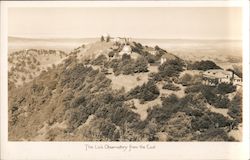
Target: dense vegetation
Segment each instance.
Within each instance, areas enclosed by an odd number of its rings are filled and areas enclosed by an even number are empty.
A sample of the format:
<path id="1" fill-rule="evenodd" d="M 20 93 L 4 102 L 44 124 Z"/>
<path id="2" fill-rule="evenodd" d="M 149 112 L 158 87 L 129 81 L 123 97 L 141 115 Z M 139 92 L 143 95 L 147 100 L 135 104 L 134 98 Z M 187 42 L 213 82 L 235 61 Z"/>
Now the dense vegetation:
<path id="1" fill-rule="evenodd" d="M 150 80 L 152 81 L 150 81 L 145 84 L 145 83 L 141 86 L 137 86 L 137 87 L 133 89 L 128 93 L 130 98 L 134 98 L 139 99 L 145 101 L 151 101 L 155 99 L 159 96 L 160 93 L 159 90 L 156 85 L 154 81 Z"/>
<path id="2" fill-rule="evenodd" d="M 191 70 L 201 70 L 205 71 L 211 69 L 221 69 L 221 67 L 220 67 L 213 62 L 214 61 L 207 60 L 203 61 L 203 60 L 201 61 L 197 61 L 193 63 L 189 64 L 188 64 L 187 68 Z"/>
<path id="3" fill-rule="evenodd" d="M 59 140 L 110 141 L 226 141 L 232 141 L 236 140 L 227 133 L 236 128 L 242 121 L 242 96 L 241 92 L 236 90 L 236 87 L 230 84 L 222 83 L 216 86 L 209 86 L 203 85 L 200 76 L 183 73 L 187 67 L 183 60 L 179 58 L 170 59 L 158 67 L 159 72 L 150 72 L 149 68 L 149 64 L 155 63 L 159 62 L 161 55 L 166 54 L 166 51 L 156 46 L 152 49 L 135 42 L 131 44 L 133 52 L 137 52 L 141 55 L 136 60 L 125 54 L 119 58 L 115 57 L 119 50 L 108 51 L 107 55 L 101 54 L 95 58 L 88 61 L 80 62 L 75 53 L 71 55 L 61 63 L 41 72 L 39 76 L 33 78 L 33 80 L 20 87 L 16 87 L 12 81 L 9 81 L 9 134 L 10 140 Z M 111 80 L 102 69 L 111 70 L 112 76 L 125 75 L 139 75 L 138 73 L 145 74 L 149 72 L 147 81 L 137 86 L 126 92 L 124 88 L 118 89 L 113 89 Z M 216 64 L 211 61 L 202 61 L 193 63 L 191 69 L 198 70 L 214 69 L 219 68 Z M 141 109 L 135 104 L 135 100 L 139 100 L 140 105 L 152 104 L 145 111 L 147 115 L 144 120 L 137 111 Z M 228 109 L 228 114 L 230 118 L 219 113 L 213 112 L 208 108 L 209 105 L 219 108 Z M 157 53 L 154 55 L 149 52 L 153 50 Z M 102 43 L 106 43 L 104 37 L 101 39 Z M 172 94 L 162 94 L 163 91 Z M 176 94 L 183 92 L 183 95 Z M 154 104 L 151 102 L 161 102 Z"/>
<path id="4" fill-rule="evenodd" d="M 131 74 L 144 72 L 148 72 L 148 64 L 145 58 L 143 57 L 141 57 L 135 60 L 130 58 L 130 56 L 125 54 L 125 55 L 122 56 L 122 59 L 112 59 L 110 63 L 109 62 L 109 67 L 113 69 L 114 74 L 117 75 L 122 74 L 127 75 Z"/>

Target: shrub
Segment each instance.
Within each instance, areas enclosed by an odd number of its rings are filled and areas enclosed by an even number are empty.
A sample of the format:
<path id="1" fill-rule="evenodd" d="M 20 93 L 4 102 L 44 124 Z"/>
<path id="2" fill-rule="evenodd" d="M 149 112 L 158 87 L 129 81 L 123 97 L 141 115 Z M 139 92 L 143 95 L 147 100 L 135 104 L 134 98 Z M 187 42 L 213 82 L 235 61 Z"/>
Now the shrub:
<path id="1" fill-rule="evenodd" d="M 134 72 L 135 66 L 134 65 L 134 61 L 132 60 L 123 60 L 122 63 L 119 64 L 119 68 L 122 74 L 127 75 L 135 73 Z"/>
<path id="2" fill-rule="evenodd" d="M 127 60 L 131 60 L 131 56 L 128 54 L 124 54 L 122 55 L 122 59 L 123 61 Z"/>
<path id="3" fill-rule="evenodd" d="M 218 94 L 226 94 L 231 93 L 236 91 L 236 86 L 232 85 L 233 84 L 224 83 L 220 83 L 219 85 L 218 83 L 217 90 Z"/>
<path id="4" fill-rule="evenodd" d="M 166 89 L 174 91 L 179 91 L 180 89 L 180 87 L 176 85 L 175 85 L 172 83 L 166 83 L 162 88 L 162 89 Z"/>
<path id="5" fill-rule="evenodd" d="M 109 64 L 109 68 L 110 67 L 114 69 L 118 67 L 120 62 L 120 60 L 116 59 L 112 59 Z"/>
<path id="6" fill-rule="evenodd" d="M 156 49 L 154 50 L 160 50 L 160 48 L 157 44 L 154 48 Z"/>
<path id="7" fill-rule="evenodd" d="M 206 112 L 201 116 L 193 117 L 192 122 L 192 126 L 193 130 L 197 131 L 197 130 L 201 131 L 209 129 L 207 130 L 210 130 L 212 128 L 229 127 L 231 125 L 232 121 L 222 115 L 218 113 L 210 112 Z"/>
<path id="8" fill-rule="evenodd" d="M 109 67 L 113 68 L 113 71 L 115 75 L 123 74 L 126 75 L 137 73 L 144 72 L 148 72 L 148 69 L 147 62 L 144 57 L 139 58 L 136 60 L 130 58 L 130 55 L 124 54 L 122 58 L 123 59 L 114 59 L 109 63 Z"/>
<path id="9" fill-rule="evenodd" d="M 151 79 L 157 82 L 162 80 L 161 74 L 159 73 L 150 73 L 149 76 Z"/>
<path id="10" fill-rule="evenodd" d="M 167 109 L 156 107 L 154 107 L 154 108 L 148 111 L 147 121 L 150 121 L 151 119 L 155 119 L 158 124 L 158 125 L 163 125 L 170 117 L 172 113 L 170 112 L 164 112 L 168 110 Z M 158 126 L 160 127 L 162 126 Z"/>
<path id="11" fill-rule="evenodd" d="M 155 56 L 154 56 L 150 54 L 147 56 L 146 55 L 147 62 L 150 63 L 155 63 L 156 59 Z"/>
<path id="12" fill-rule="evenodd" d="M 186 89 L 185 87 L 185 93 L 194 93 L 201 92 L 203 89 L 203 85 L 199 84 L 195 85 L 188 86 Z"/>
<path id="13" fill-rule="evenodd" d="M 103 136 L 108 138 L 112 140 L 113 139 L 113 135 L 116 128 L 114 124 L 110 123 L 102 123 L 100 127 L 100 130 Z"/>
<path id="14" fill-rule="evenodd" d="M 162 106 L 163 107 L 154 107 L 153 109 L 149 110 L 148 111 L 148 115 L 147 120 L 155 119 L 158 123 L 160 125 L 159 128 L 161 128 L 168 120 L 171 116 L 179 111 L 184 107 L 182 106 L 180 106 L 178 102 L 179 99 L 174 95 L 170 95 L 169 97 L 163 99 Z"/>
<path id="15" fill-rule="evenodd" d="M 134 98 L 132 97 L 139 99 L 147 101 L 151 101 L 155 99 L 159 96 L 160 93 L 159 90 L 156 85 L 154 81 L 150 81 L 146 83 L 145 82 L 142 86 L 138 86 L 133 89 L 128 93 L 131 98 Z"/>
<path id="16" fill-rule="evenodd" d="M 241 123 L 242 121 L 242 97 L 241 93 L 237 93 L 232 100 L 229 106 L 228 114 L 238 122 Z"/>
<path id="17" fill-rule="evenodd" d="M 170 94 L 172 95 L 167 96 L 169 97 L 163 98 L 162 103 L 163 108 L 165 106 L 171 105 L 177 103 L 179 101 L 178 97 L 174 94 Z"/>
<path id="18" fill-rule="evenodd" d="M 216 96 L 215 102 L 211 103 L 216 107 L 221 108 L 228 108 L 230 103 L 230 101 L 227 96 L 219 95 L 220 96 Z"/>
<path id="19" fill-rule="evenodd" d="M 111 116 L 111 119 L 113 123 L 119 126 L 121 126 L 127 122 L 132 123 L 134 121 L 139 121 L 139 115 L 128 109 L 124 107 L 117 107 Z"/>
<path id="20" fill-rule="evenodd" d="M 102 54 L 97 57 L 97 58 L 92 61 L 92 65 L 102 65 L 107 61 L 107 57 L 104 55 Z"/>
<path id="21" fill-rule="evenodd" d="M 184 65 L 183 61 L 179 59 L 174 59 L 176 60 L 170 60 L 166 62 L 159 66 L 159 72 L 162 78 L 171 77 L 178 77 L 181 71 L 182 72 L 184 69 L 183 70 Z"/>
<path id="22" fill-rule="evenodd" d="M 217 96 L 215 93 L 215 91 L 214 87 L 210 86 L 204 86 L 203 84 L 202 88 L 201 93 L 202 91 L 203 96 L 207 99 L 208 103 L 213 104 L 216 102 Z"/>
<path id="23" fill-rule="evenodd" d="M 134 71 L 134 73 L 147 72 L 148 72 L 148 64 L 147 60 L 143 57 L 138 58 L 135 62 Z"/>
<path id="24" fill-rule="evenodd" d="M 180 82 L 183 86 L 187 86 L 192 84 L 193 83 L 192 78 L 193 78 L 190 74 L 186 73 L 180 78 Z"/>
<path id="25" fill-rule="evenodd" d="M 100 40 L 101 40 L 102 43 L 104 41 L 104 37 L 102 35 Z"/>
<path id="26" fill-rule="evenodd" d="M 197 140 L 202 141 L 234 141 L 235 139 L 233 137 L 229 137 L 226 132 L 222 129 L 218 128 L 210 128 L 212 129 L 207 130 L 203 133 L 197 137 Z"/>
<path id="27" fill-rule="evenodd" d="M 201 61 L 197 61 L 192 64 L 189 64 L 188 68 L 192 70 L 201 70 L 205 71 L 211 69 L 223 69 L 217 65 L 212 61 L 208 60 L 204 61 L 203 60 Z"/>
<path id="28" fill-rule="evenodd" d="M 110 51 L 108 54 L 109 57 L 114 57 L 115 53 L 114 51 Z"/>
<path id="29" fill-rule="evenodd" d="M 79 106 L 80 105 L 87 105 L 83 102 L 85 102 L 85 96 L 81 96 L 77 97 L 71 101 L 71 105 L 70 106 L 74 108 Z"/>

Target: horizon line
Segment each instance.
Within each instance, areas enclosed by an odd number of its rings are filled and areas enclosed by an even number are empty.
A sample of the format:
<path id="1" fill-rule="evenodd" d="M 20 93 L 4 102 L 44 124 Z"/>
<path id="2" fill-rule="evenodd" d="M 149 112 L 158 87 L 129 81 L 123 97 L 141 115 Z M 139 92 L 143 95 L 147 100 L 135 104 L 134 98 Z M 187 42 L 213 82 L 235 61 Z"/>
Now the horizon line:
<path id="1" fill-rule="evenodd" d="M 196 38 L 186 37 L 178 38 L 174 37 L 164 38 L 157 38 L 139 37 L 133 38 L 128 36 L 124 36 L 127 38 L 134 39 L 155 40 L 220 40 L 237 41 L 242 41 L 242 39 L 238 38 L 207 38 Z M 42 40 L 46 40 L 61 39 L 59 40 L 66 39 L 97 39 L 101 37 L 97 37 L 67 37 L 45 37 L 39 36 L 41 37 L 36 36 L 32 37 L 28 36 L 9 35 L 8 38 L 14 38 L 25 39 Z M 123 36 L 113 36 L 116 37 L 125 37 Z"/>

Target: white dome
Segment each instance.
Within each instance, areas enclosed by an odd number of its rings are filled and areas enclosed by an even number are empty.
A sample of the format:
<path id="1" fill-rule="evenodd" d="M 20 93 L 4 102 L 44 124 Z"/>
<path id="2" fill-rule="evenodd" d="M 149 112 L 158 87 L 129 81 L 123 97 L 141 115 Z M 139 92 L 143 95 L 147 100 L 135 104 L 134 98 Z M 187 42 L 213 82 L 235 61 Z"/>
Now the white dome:
<path id="1" fill-rule="evenodd" d="M 125 45 L 123 48 L 123 52 L 127 52 L 128 53 L 132 52 L 132 50 L 130 46 L 129 45 Z"/>

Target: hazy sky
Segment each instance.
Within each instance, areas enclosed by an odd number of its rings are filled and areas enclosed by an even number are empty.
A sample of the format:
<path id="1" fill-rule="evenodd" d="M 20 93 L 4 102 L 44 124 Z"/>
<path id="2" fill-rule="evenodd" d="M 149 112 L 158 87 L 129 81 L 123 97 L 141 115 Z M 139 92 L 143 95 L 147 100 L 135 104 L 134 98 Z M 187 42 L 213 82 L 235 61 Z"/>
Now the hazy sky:
<path id="1" fill-rule="evenodd" d="M 242 39 L 241 22 L 242 22 L 241 15 L 242 17 L 241 8 L 208 8 L 201 7 L 195 8 L 172 8 L 168 7 L 162 8 L 154 8 L 148 7 L 150 8 L 13 8 L 9 9 L 8 30 L 10 36 L 37 37 L 76 37 L 78 38 L 97 37 L 104 33 L 108 33 L 112 36 L 127 36 L 135 38 L 147 38 L 182 39 L 186 38 L 195 39 Z"/>

